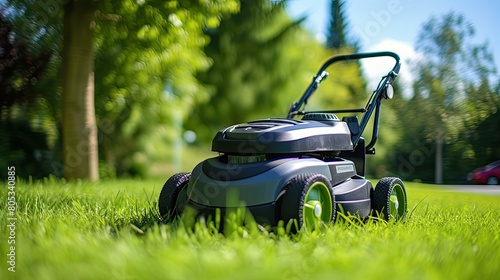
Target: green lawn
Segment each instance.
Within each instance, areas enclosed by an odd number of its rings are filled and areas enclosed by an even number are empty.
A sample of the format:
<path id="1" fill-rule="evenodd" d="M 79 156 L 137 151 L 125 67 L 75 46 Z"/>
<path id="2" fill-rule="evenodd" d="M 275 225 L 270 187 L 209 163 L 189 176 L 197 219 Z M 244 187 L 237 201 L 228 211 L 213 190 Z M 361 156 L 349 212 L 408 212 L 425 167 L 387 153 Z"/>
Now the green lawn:
<path id="1" fill-rule="evenodd" d="M 221 236 L 200 223 L 193 227 L 159 224 L 156 212 L 156 203 L 163 181 L 122 180 L 96 183 L 68 183 L 48 180 L 32 184 L 17 182 L 15 195 L 17 200 L 15 237 L 16 255 L 16 273 L 8 271 L 9 236 L 7 202 L 7 183 L 0 191 L 0 215 L 1 237 L 0 246 L 2 257 L 0 279 L 240 279 L 498 279 L 500 272 L 500 196 L 489 196 L 447 191 L 430 185 L 407 183 L 410 215 L 404 222 L 396 223 L 369 222 L 363 225 L 339 222 L 322 230 L 293 237 L 264 233 L 254 229 L 236 231 L 229 236 Z"/>

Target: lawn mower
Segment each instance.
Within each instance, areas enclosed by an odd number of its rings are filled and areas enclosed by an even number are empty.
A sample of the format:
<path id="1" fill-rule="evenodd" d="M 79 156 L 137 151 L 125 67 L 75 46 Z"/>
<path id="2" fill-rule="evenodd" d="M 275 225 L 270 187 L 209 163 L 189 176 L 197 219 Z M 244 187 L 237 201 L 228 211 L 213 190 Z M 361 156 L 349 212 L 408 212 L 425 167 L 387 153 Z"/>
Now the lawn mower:
<path id="1" fill-rule="evenodd" d="M 394 92 L 391 84 L 396 78 L 400 69 L 400 57 L 392 52 L 375 52 L 333 56 L 323 64 L 298 102 L 293 103 L 286 118 L 268 118 L 230 126 L 217 132 L 212 142 L 212 150 L 220 155 L 200 162 L 190 173 L 177 173 L 170 177 L 163 186 L 158 201 L 159 212 L 162 218 L 168 221 L 182 214 L 186 207 L 194 209 L 198 215 L 208 216 L 223 215 L 232 209 L 243 207 L 248 210 L 259 225 L 274 227 L 281 221 L 298 231 L 302 228 L 314 228 L 320 224 L 331 223 L 336 219 L 337 213 L 357 216 L 362 219 L 373 216 L 389 221 L 403 218 L 407 211 L 407 200 L 405 187 L 401 179 L 394 177 L 383 177 L 375 187 L 365 177 L 366 155 L 375 154 L 374 146 L 377 140 L 381 104 L 383 99 L 392 99 Z M 374 57 L 389 57 L 395 60 L 394 66 L 380 81 L 364 108 L 312 111 L 305 111 L 308 100 L 328 76 L 327 68 L 337 62 L 351 62 Z M 372 116 L 374 117 L 371 139 L 367 144 L 362 136 Z M 339 119 L 335 114 L 352 114 Z M 360 122 L 358 114 L 362 114 Z"/>

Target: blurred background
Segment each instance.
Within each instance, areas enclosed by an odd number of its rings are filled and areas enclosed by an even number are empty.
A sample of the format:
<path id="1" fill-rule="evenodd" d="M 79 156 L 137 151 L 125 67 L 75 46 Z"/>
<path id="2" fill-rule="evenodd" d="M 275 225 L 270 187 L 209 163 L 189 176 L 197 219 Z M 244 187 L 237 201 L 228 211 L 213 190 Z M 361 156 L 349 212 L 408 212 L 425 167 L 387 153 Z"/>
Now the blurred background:
<path id="1" fill-rule="evenodd" d="M 173 172 L 190 171 L 200 160 L 217 155 L 210 151 L 212 138 L 218 130 L 233 124 L 260 118 L 285 117 L 291 103 L 299 98 L 322 63 L 335 54 L 371 51 L 395 51 L 403 60 L 402 71 L 397 81 L 395 98 L 383 103 L 380 133 L 376 155 L 367 160 L 368 177 L 397 176 L 405 180 L 442 183 L 465 183 L 470 172 L 474 169 L 500 159 L 500 115 L 497 111 L 500 104 L 500 77 L 497 71 L 500 52 L 500 39 L 495 29 L 500 23 L 494 12 L 500 10 L 500 3 L 482 0 L 473 2 L 388 0 L 384 1 L 297 0 L 281 1 L 258 0 L 166 1 L 151 0 L 91 1 L 84 11 L 74 8 L 86 1 L 57 1 L 0 0 L 0 170 L 15 165 L 19 177 L 36 179 L 51 176 L 73 178 L 161 177 L 167 179 Z M 330 69 L 330 76 L 311 100 L 310 109 L 327 109 L 363 107 L 380 79 L 392 66 L 390 61 L 374 60 Z M 67 111 L 68 84 L 80 88 L 86 100 L 94 99 L 93 109 L 77 115 L 88 127 L 95 127 L 95 139 L 79 139 L 79 145 L 71 147 L 65 139 L 64 123 L 70 119 L 69 111 L 79 112 L 79 105 Z M 67 165 L 82 161 L 97 170 L 98 176 L 71 173 Z M 80 69 L 70 60 L 76 57 L 91 66 L 80 79 L 71 78 L 68 69 Z M 90 147 L 97 156 L 88 160 L 83 151 L 70 159 L 67 151 L 80 151 L 80 147 Z M 92 47 L 81 51 L 85 43 Z"/>

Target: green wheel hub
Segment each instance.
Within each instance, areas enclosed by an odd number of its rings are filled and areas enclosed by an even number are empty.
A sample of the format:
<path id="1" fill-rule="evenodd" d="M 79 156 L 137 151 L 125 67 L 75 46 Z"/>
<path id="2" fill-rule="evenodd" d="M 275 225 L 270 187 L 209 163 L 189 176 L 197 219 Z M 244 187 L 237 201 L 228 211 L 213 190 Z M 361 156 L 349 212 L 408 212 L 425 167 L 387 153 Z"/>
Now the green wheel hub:
<path id="1" fill-rule="evenodd" d="M 395 184 L 391 192 L 389 202 L 389 210 L 390 216 L 394 217 L 396 219 L 403 217 L 406 211 L 405 207 L 404 206 L 406 202 L 405 200 L 406 200 L 405 194 L 403 188 L 400 184 Z"/>
<path id="2" fill-rule="evenodd" d="M 331 195 L 328 187 L 322 182 L 314 182 L 307 191 L 304 198 L 304 202 L 302 210 L 303 223 L 307 227 L 314 228 L 318 224 L 322 222 L 328 223 L 332 220 L 333 210 L 333 206 L 332 195 Z"/>
<path id="3" fill-rule="evenodd" d="M 397 221 L 403 219 L 407 212 L 407 197 L 404 184 L 401 179 L 394 177 L 383 177 L 377 184 L 371 195 L 371 199 L 373 214 L 377 217 L 382 217 L 386 221 L 392 220 Z"/>

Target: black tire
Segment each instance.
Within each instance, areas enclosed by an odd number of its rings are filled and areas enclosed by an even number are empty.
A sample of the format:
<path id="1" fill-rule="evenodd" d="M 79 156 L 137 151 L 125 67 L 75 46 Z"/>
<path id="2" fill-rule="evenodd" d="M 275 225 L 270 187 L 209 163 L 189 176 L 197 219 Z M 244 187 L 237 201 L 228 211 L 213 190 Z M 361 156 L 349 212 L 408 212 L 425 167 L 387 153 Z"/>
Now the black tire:
<path id="1" fill-rule="evenodd" d="M 488 178 L 486 182 L 487 185 L 498 185 L 499 183 L 499 181 L 497 177 L 493 176 L 492 176 Z"/>
<path id="2" fill-rule="evenodd" d="M 385 177 L 378 182 L 372 194 L 372 205 L 373 215 L 377 215 L 387 221 L 394 219 L 397 220 L 403 219 L 407 212 L 407 199 L 406 190 L 401 179 L 394 177 Z"/>
<path id="3" fill-rule="evenodd" d="M 289 228 L 291 232 L 298 232 L 301 228 L 305 227 L 313 229 L 320 223 L 330 223 L 334 221 L 336 212 L 335 198 L 331 184 L 327 178 L 320 174 L 299 174 L 287 183 L 286 189 L 283 198 L 281 208 L 281 218 L 286 225 L 290 226 L 290 221 L 292 221 L 291 228 Z M 315 193 L 311 193 L 314 188 Z"/>
<path id="4" fill-rule="evenodd" d="M 162 189 L 159 197 L 158 206 L 159 211 L 160 215 L 164 220 L 169 221 L 182 214 L 183 211 L 188 198 L 187 193 L 187 186 L 191 177 L 191 173 L 176 173 L 167 180 Z"/>

